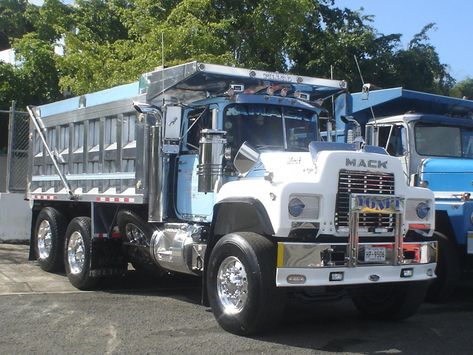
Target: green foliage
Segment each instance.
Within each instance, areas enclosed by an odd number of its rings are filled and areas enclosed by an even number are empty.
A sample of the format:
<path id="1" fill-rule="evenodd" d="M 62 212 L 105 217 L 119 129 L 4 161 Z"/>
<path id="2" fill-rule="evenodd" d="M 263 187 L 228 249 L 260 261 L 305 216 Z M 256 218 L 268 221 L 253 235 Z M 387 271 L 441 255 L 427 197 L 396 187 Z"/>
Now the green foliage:
<path id="1" fill-rule="evenodd" d="M 473 100 L 473 78 L 467 77 L 466 79 L 459 82 L 454 86 L 450 92 L 450 95 L 453 96 L 461 98 L 465 98 L 471 100 Z"/>
<path id="2" fill-rule="evenodd" d="M 0 109 L 7 109 L 10 105 L 12 100 L 16 99 L 18 93 L 20 93 L 19 79 L 16 74 L 15 69 L 12 65 L 0 62 Z"/>
<path id="3" fill-rule="evenodd" d="M 361 83 L 354 57 L 358 59 L 364 80 L 381 87 L 402 86 L 409 89 L 445 93 L 455 84 L 445 65 L 441 63 L 434 47 L 430 44 L 428 35 L 435 25 L 429 24 L 413 37 L 406 49 L 401 48 L 401 34 L 380 34 L 372 25 L 372 17 L 357 11 L 337 8 L 331 0 L 76 0 L 74 6 L 62 4 L 60 0 L 48 0 L 40 7 L 30 4 L 25 0 L 0 0 L 0 47 L 6 48 L 13 43 L 22 64 L 16 67 L 0 64 L 0 93 L 3 98 L 15 98 L 24 105 L 44 103 L 61 98 L 61 90 L 77 95 L 137 80 L 140 74 L 152 70 L 164 62 L 168 66 L 192 60 L 196 60 L 268 70 L 287 71 L 304 75 L 329 77 L 332 70 L 335 78 L 348 80 L 352 91 L 360 89 Z M 54 47 L 61 38 L 64 42 L 64 56 L 54 54 Z"/>
<path id="4" fill-rule="evenodd" d="M 12 40 L 16 39 L 33 30 L 33 27 L 26 15 L 27 9 L 31 8 L 27 1 L 27 0 L 0 0 L 0 50 L 9 49 L 12 43 Z"/>
<path id="5" fill-rule="evenodd" d="M 435 24 L 431 23 L 427 25 L 417 34 L 413 38 L 410 42 L 408 48 L 395 53 L 394 60 L 396 64 L 398 76 L 397 80 L 402 83 L 404 87 L 413 90 L 424 91 L 447 95 L 454 84 L 454 79 L 449 75 L 447 65 L 441 63 L 438 54 L 435 49 L 429 42 L 428 31 L 434 28 Z"/>

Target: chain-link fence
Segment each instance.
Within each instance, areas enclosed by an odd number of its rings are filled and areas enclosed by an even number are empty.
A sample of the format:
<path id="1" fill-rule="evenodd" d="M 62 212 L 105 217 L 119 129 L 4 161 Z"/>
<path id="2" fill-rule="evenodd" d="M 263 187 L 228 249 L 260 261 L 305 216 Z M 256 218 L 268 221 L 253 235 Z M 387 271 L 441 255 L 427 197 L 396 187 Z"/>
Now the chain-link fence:
<path id="1" fill-rule="evenodd" d="M 26 188 L 26 181 L 28 169 L 29 117 L 27 113 L 15 110 L 14 102 L 9 110 L 4 110 L 0 111 L 1 139 L 3 143 L 0 147 L 0 191 L 15 192 L 24 192 Z"/>

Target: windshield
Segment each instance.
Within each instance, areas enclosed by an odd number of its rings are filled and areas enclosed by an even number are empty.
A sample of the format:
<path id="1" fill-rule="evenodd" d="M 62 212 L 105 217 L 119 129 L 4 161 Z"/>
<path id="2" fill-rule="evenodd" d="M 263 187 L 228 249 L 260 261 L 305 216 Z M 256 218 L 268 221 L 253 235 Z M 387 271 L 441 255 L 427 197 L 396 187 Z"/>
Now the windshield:
<path id="1" fill-rule="evenodd" d="M 423 123 L 418 123 L 415 127 L 415 138 L 416 150 L 418 154 L 428 156 L 458 157 L 467 158 L 473 158 L 473 130 L 462 127 L 446 126 L 436 126 Z"/>
<path id="2" fill-rule="evenodd" d="M 224 114 L 224 129 L 227 133 L 227 142 L 233 148 L 238 149 L 245 140 L 250 144 L 258 148 L 264 148 L 285 149 L 291 151 L 308 150 L 308 146 L 310 142 L 316 140 L 316 134 L 317 130 L 315 113 L 307 110 L 290 107 L 283 107 L 272 105 L 246 104 L 236 104 L 227 107 Z"/>

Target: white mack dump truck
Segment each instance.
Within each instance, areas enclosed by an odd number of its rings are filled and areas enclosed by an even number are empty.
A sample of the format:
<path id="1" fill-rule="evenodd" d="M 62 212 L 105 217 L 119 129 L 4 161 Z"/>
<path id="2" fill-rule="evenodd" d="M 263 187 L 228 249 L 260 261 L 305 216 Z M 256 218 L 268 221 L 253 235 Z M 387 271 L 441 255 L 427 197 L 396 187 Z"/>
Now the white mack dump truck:
<path id="1" fill-rule="evenodd" d="M 219 324 L 231 333 L 248 334 L 266 330 L 275 324 L 282 313 L 287 295 L 313 297 L 326 291 L 347 292 L 362 313 L 374 318 L 399 319 L 412 315 L 422 302 L 428 281 L 435 277 L 436 245 L 431 237 L 434 229 L 434 196 L 429 190 L 407 186 L 399 160 L 378 147 L 320 141 L 321 100 L 346 90 L 345 82 L 192 62 L 144 74 L 138 82 L 29 109 L 31 123 L 28 195 L 33 211 L 33 220 L 30 255 L 46 272 L 64 268 L 71 283 L 79 289 L 92 289 L 102 278 L 125 274 L 129 261 L 137 271 L 184 273 L 202 277 L 203 302 L 210 305 Z M 431 229 L 418 230 L 417 225 L 430 225 Z"/>

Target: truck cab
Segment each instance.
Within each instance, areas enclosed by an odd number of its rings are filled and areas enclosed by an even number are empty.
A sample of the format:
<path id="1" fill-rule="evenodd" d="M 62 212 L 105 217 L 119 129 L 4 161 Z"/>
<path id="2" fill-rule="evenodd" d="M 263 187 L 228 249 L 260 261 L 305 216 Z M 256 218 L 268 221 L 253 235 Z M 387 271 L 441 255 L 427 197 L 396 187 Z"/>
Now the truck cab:
<path id="1" fill-rule="evenodd" d="M 411 91 L 398 88 L 352 94 L 339 99 L 339 114 L 346 113 L 359 123 L 367 144 L 377 145 L 384 148 L 391 156 L 397 157 L 403 166 L 406 182 L 413 186 L 427 187 L 434 192 L 436 201 L 436 230 L 440 245 L 440 256 L 437 273 L 438 277 L 428 295 L 431 300 L 445 300 L 452 292 L 460 276 L 461 265 L 466 268 L 471 263 L 469 255 L 473 252 L 472 231 L 473 204 L 470 198 L 473 188 L 473 122 L 471 121 L 473 109 L 473 101 Z M 344 127 L 348 130 L 353 128 Z"/>
<path id="2" fill-rule="evenodd" d="M 216 126 L 214 129 L 225 132 L 225 138 L 226 162 L 220 182 L 221 186 L 230 181 L 237 180 L 239 174 L 233 163 L 234 157 L 244 142 L 261 152 L 267 151 L 308 152 L 309 143 L 318 139 L 318 116 L 322 109 L 300 101 L 291 101 L 275 96 L 271 97 L 251 94 L 240 93 L 233 96 L 226 96 L 198 101 L 183 112 L 182 134 L 183 138 L 177 163 L 177 196 L 175 208 L 176 215 L 183 220 L 212 222 L 213 207 L 217 197 L 217 190 L 198 192 L 198 179 L 196 173 L 199 162 L 199 144 L 202 130 L 212 130 L 212 115 L 215 111 Z"/>

